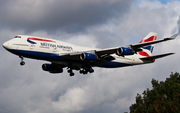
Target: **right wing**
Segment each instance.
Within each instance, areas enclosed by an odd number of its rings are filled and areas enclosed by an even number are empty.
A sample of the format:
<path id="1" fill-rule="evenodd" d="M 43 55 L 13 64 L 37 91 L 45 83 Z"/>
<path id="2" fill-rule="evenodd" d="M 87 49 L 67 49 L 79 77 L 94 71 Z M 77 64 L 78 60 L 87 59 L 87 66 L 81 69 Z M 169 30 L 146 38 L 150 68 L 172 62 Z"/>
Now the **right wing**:
<path id="1" fill-rule="evenodd" d="M 170 37 L 171 38 L 166 38 L 158 40 L 151 41 L 142 43 L 134 44 L 124 47 L 118 47 L 105 49 L 95 50 L 87 51 L 83 51 L 70 53 L 66 53 L 62 54 L 64 53 L 57 55 L 59 56 L 66 59 L 75 60 L 82 60 L 81 57 L 82 55 L 86 54 L 90 56 L 93 56 L 93 54 L 95 58 L 94 60 L 110 61 L 116 59 L 110 54 L 116 54 L 120 56 L 125 56 L 120 54 L 122 51 L 123 48 L 123 51 L 126 50 L 130 53 L 129 55 L 133 55 L 135 53 L 142 50 L 140 49 L 143 47 L 144 47 L 154 44 L 166 41 L 175 39 L 178 35 L 179 34 L 176 34 Z M 156 57 L 158 56 L 154 57 L 154 58 L 152 57 L 148 57 L 149 59 L 151 58 L 155 59 L 156 58 L 157 58 L 163 57 L 161 56 Z M 167 54 L 163 54 L 166 56 L 167 56 Z M 170 54 L 172 54 L 171 52 Z M 126 53 L 125 55 L 127 55 Z M 132 54 L 131 53 L 132 52 Z"/>
<path id="2" fill-rule="evenodd" d="M 166 38 L 158 40 L 151 41 L 142 43 L 134 44 L 130 45 L 131 48 L 135 50 L 137 50 L 141 48 L 142 47 L 148 46 L 154 44 L 166 41 L 175 39 L 178 35 L 179 34 L 176 34 L 170 37 L 171 38 Z"/>
<path id="3" fill-rule="evenodd" d="M 141 51 L 141 48 L 147 46 L 158 43 L 166 41 L 175 39 L 178 35 L 179 34 L 176 34 L 170 37 L 171 38 L 166 38 L 158 40 L 151 41 L 142 43 L 134 44 L 127 46 L 127 48 L 131 49 L 135 52 Z M 122 47 L 115 47 L 117 48 L 113 48 L 98 50 L 96 50 L 96 54 L 99 55 L 100 55 L 109 54 L 107 55 L 117 53 L 117 50 L 121 48 Z"/>

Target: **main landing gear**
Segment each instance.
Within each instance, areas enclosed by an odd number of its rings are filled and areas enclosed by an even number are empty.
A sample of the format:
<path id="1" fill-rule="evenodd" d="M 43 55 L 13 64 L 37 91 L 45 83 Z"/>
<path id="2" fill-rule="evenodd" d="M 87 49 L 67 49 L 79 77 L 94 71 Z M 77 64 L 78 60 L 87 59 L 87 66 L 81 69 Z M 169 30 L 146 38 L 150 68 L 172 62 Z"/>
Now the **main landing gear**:
<path id="1" fill-rule="evenodd" d="M 69 69 L 68 72 L 70 76 L 74 76 L 74 71 L 73 73 L 72 69 Z"/>
<path id="2" fill-rule="evenodd" d="M 84 75 L 88 73 L 89 71 L 89 73 L 93 73 L 95 71 L 91 68 L 87 68 L 89 69 L 83 69 L 79 71 L 80 74 L 84 74 Z"/>
<path id="3" fill-rule="evenodd" d="M 79 73 L 82 74 L 86 75 L 88 72 L 91 73 L 95 72 L 94 71 L 91 67 L 90 68 L 82 69 L 79 70 Z M 74 76 L 75 75 L 72 69 L 70 68 L 66 71 L 68 72 L 70 76 Z"/>
<path id="4" fill-rule="evenodd" d="M 22 66 L 26 64 L 25 63 L 23 60 L 25 59 L 21 56 L 19 56 L 21 59 L 20 65 Z"/>

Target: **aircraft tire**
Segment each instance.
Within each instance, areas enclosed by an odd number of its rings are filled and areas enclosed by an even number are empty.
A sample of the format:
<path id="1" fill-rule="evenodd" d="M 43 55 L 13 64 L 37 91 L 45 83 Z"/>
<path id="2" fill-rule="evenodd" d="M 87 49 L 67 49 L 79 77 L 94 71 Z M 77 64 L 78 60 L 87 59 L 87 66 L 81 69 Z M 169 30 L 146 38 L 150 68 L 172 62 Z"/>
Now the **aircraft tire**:
<path id="1" fill-rule="evenodd" d="M 21 66 L 25 65 L 25 62 L 23 61 L 21 62 L 20 63 Z"/>
<path id="2" fill-rule="evenodd" d="M 70 76 L 74 76 L 74 73 L 70 73 Z"/>
<path id="3" fill-rule="evenodd" d="M 80 70 L 79 73 L 82 74 L 83 74 L 83 70 Z"/>
<path id="4" fill-rule="evenodd" d="M 84 75 L 88 73 L 87 71 L 83 71 L 83 73 Z"/>

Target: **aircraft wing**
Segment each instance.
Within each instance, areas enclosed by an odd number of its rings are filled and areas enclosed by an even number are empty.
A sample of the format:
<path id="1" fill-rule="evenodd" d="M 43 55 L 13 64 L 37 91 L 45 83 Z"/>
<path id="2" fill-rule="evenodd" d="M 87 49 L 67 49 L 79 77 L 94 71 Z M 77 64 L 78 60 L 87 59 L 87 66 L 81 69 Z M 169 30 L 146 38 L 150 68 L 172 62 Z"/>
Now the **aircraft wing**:
<path id="1" fill-rule="evenodd" d="M 119 49 L 119 47 L 116 47 L 114 48 L 103 49 L 97 50 L 85 51 L 79 52 L 65 53 L 60 54 L 61 57 L 76 56 L 78 56 L 83 53 L 90 53 L 95 54 L 99 56 L 105 56 L 116 53 L 117 49 Z"/>
<path id="2" fill-rule="evenodd" d="M 60 57 L 71 60 L 83 60 L 82 57 L 83 54 L 84 56 L 84 53 L 87 53 L 91 55 L 92 54 L 96 56 L 95 60 L 104 61 L 102 62 L 106 62 L 116 59 L 112 56 L 108 54 L 110 53 L 106 54 L 108 53 L 101 54 L 101 56 L 97 56 L 99 55 L 95 53 L 95 51 L 94 49 L 92 53 L 92 51 L 89 51 L 85 52 L 87 51 L 81 52 L 77 52 L 69 53 L 59 54 Z"/>
<path id="3" fill-rule="evenodd" d="M 166 38 L 158 40 L 151 41 L 142 43 L 134 44 L 124 47 L 118 47 L 105 49 L 93 50 L 89 51 L 85 51 L 69 53 L 59 54 L 59 56 L 66 59 L 75 60 L 82 60 L 82 55 L 84 58 L 84 55 L 93 56 L 94 54 L 95 58 L 95 59 L 92 60 L 101 60 L 110 61 L 116 59 L 110 54 L 116 54 L 120 56 L 128 55 L 132 55 L 137 52 L 140 51 L 142 51 L 141 48 L 142 47 L 148 46 L 154 44 L 166 41 L 175 39 L 178 35 L 179 34 L 176 34 L 170 37 L 171 38 Z M 127 53 L 123 55 L 119 53 L 123 52 L 121 51 L 126 51 Z M 156 57 L 156 58 L 150 57 L 152 58 L 155 59 L 157 58 L 157 56 Z M 158 56 L 159 57 L 163 57 L 162 56 Z M 172 54 L 171 52 L 170 54 Z M 166 54 L 165 56 L 167 56 Z"/>
<path id="4" fill-rule="evenodd" d="M 60 57 L 71 60 L 80 60 L 80 54 L 81 56 L 82 52 L 73 52 L 71 53 L 63 53 L 59 54 Z"/>
<path id="5" fill-rule="evenodd" d="M 99 55 L 108 55 L 113 54 L 117 52 L 117 49 L 119 49 L 119 47 L 114 47 L 116 48 L 110 48 L 106 49 L 96 50 L 96 54 Z"/>
<path id="6" fill-rule="evenodd" d="M 151 41 L 142 43 L 134 44 L 127 46 L 127 48 L 131 49 L 135 52 L 141 51 L 141 47 L 143 47 L 158 43 L 166 41 L 175 39 L 178 35 L 179 34 L 176 34 L 170 37 L 171 38 L 166 38 L 158 40 Z M 100 55 L 109 54 L 113 54 L 117 52 L 117 50 L 121 48 L 122 47 L 115 47 L 117 48 L 113 48 L 98 50 L 96 50 L 96 54 Z"/>
<path id="7" fill-rule="evenodd" d="M 178 35 L 179 34 L 176 34 L 170 37 L 171 38 L 166 38 L 158 40 L 146 42 L 142 43 L 134 44 L 130 45 L 131 48 L 135 50 L 140 48 L 143 47 L 147 46 L 158 43 L 166 41 L 175 39 Z"/>

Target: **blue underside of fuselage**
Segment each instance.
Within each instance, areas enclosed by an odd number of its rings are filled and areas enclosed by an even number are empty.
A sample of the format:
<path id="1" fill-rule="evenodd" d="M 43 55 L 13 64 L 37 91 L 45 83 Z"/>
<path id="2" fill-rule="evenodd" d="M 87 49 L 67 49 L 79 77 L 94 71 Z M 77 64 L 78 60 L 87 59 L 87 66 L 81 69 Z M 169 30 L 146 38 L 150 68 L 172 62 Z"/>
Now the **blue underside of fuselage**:
<path id="1" fill-rule="evenodd" d="M 52 62 L 54 61 L 59 62 L 75 63 L 84 63 L 84 61 L 71 60 L 60 57 L 58 54 L 54 53 L 50 53 L 40 52 L 34 51 L 22 50 L 18 50 L 8 49 L 8 51 L 16 55 L 25 57 L 34 59 L 43 60 L 44 60 Z M 132 65 L 118 62 L 110 61 L 111 62 L 104 63 L 101 65 L 91 65 L 94 67 L 100 67 L 109 68 L 122 67 L 126 66 L 130 66 Z"/>
<path id="2" fill-rule="evenodd" d="M 98 67 L 110 68 L 114 68 L 121 67 L 130 66 L 132 65 L 128 64 L 117 62 L 109 61 L 111 62 L 105 63 Z"/>

